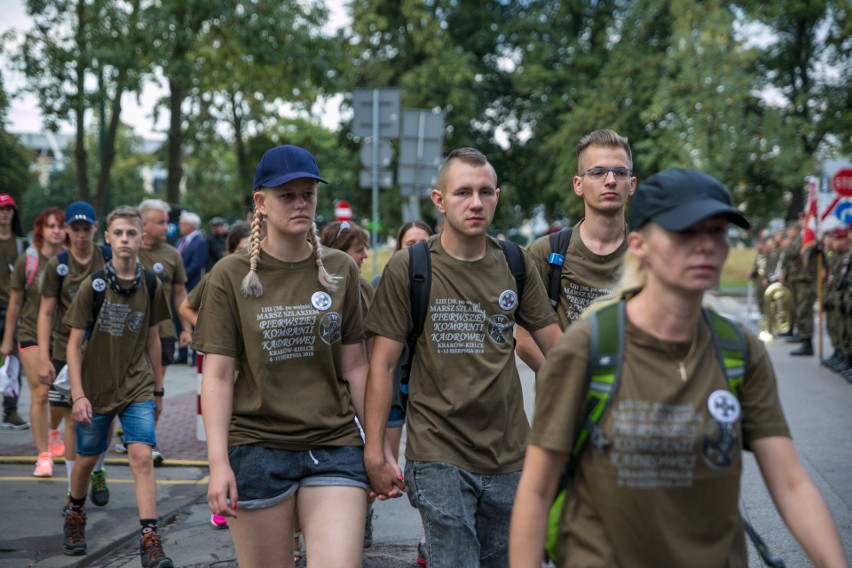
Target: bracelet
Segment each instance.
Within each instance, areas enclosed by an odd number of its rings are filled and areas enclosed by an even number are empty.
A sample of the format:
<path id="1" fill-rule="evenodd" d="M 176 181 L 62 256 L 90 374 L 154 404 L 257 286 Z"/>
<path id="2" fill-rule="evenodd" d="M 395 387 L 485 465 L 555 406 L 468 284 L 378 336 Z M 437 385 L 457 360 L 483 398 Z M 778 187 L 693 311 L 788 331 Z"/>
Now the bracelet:
<path id="1" fill-rule="evenodd" d="M 153 391 L 153 395 L 156 397 L 163 397 L 165 392 L 164 389 L 160 389 L 162 390 L 155 390 Z"/>
<path id="2" fill-rule="evenodd" d="M 72 400 L 72 406 L 79 400 L 87 398 L 86 395 L 84 395 L 77 397 L 78 398 Z"/>

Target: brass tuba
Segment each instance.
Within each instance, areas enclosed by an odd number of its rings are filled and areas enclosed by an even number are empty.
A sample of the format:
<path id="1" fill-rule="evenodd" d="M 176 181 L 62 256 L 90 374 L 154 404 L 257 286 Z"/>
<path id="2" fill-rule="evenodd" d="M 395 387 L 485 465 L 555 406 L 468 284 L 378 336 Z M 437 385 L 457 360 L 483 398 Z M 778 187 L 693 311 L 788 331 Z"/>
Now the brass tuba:
<path id="1" fill-rule="evenodd" d="M 780 282 L 775 282 L 765 289 L 763 300 L 763 313 L 761 319 L 759 338 L 766 343 L 774 343 L 776 334 L 784 334 L 790 331 L 792 324 L 792 291 Z"/>

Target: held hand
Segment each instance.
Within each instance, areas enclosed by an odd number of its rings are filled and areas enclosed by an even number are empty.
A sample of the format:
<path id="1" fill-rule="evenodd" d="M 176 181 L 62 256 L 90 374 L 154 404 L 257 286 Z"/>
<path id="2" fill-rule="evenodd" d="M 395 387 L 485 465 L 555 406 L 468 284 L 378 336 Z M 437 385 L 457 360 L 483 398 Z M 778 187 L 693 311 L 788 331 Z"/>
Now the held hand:
<path id="1" fill-rule="evenodd" d="M 12 354 L 14 349 L 13 342 L 11 339 L 9 340 L 4 339 L 0 345 L 0 354 L 5 358 Z"/>
<path id="2" fill-rule="evenodd" d="M 403 480 L 403 476 L 397 464 L 393 461 L 388 462 L 383 456 L 380 461 L 368 460 L 365 456 L 365 467 L 370 481 L 371 493 L 375 494 L 379 500 L 400 497 L 403 493 L 407 491 L 407 487 Z"/>
<path id="3" fill-rule="evenodd" d="M 235 479 L 232 469 L 229 467 L 211 468 L 210 475 L 210 480 L 208 484 L 208 504 L 212 513 L 222 516 L 236 518 L 237 516 L 236 510 L 238 498 Z"/>

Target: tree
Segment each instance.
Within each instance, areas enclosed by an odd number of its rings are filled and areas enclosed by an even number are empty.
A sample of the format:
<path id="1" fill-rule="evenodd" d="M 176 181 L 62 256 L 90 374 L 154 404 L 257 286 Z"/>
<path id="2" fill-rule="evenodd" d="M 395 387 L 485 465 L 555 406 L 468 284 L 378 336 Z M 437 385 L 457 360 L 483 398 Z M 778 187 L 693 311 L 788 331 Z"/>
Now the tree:
<path id="1" fill-rule="evenodd" d="M 193 112 L 200 118 L 210 118 L 229 127 L 236 160 L 236 172 L 234 187 L 241 191 L 251 186 L 255 163 L 251 163 L 246 143 L 252 134 L 261 131 L 281 118 L 283 106 L 299 112 L 309 109 L 319 95 L 335 93 L 338 89 L 339 68 L 343 65 L 341 44 L 321 31 L 329 16 L 324 5 L 293 0 L 259 0 L 252 2 L 236 2 L 231 13 L 210 28 L 204 39 L 193 52 L 199 71 L 193 93 Z"/>
<path id="2" fill-rule="evenodd" d="M 166 189 L 166 201 L 177 204 L 180 200 L 180 189 L 183 171 L 185 133 L 184 106 L 198 80 L 199 68 L 196 64 L 193 54 L 205 37 L 221 18 L 226 17 L 233 8 L 231 0 L 164 0 L 150 5 L 145 11 L 146 26 L 153 37 L 150 48 L 151 59 L 159 66 L 168 84 L 168 95 L 165 102 L 169 115 L 168 142 L 166 159 L 168 175 Z"/>
<path id="3" fill-rule="evenodd" d="M 11 134 L 6 129 L 9 105 L 9 100 L 5 88 L 2 73 L 0 73 L 0 193 L 10 194 L 19 204 L 25 191 L 32 182 L 32 177 L 28 170 L 32 157 L 25 147 Z"/>
<path id="4" fill-rule="evenodd" d="M 27 0 L 27 14 L 33 18 L 33 29 L 25 35 L 20 52 L 20 60 L 27 78 L 29 89 L 37 95 L 46 127 L 55 131 L 61 122 L 72 121 L 76 131 L 74 148 L 77 191 L 80 199 L 92 202 L 97 212 L 104 213 L 120 120 L 122 99 L 125 93 L 137 91 L 144 61 L 141 50 L 143 31 L 140 25 L 140 0 Z M 99 141 L 98 171 L 94 201 L 91 196 L 86 129 L 87 114 L 94 106 L 101 108 L 100 119 L 104 129 Z"/>

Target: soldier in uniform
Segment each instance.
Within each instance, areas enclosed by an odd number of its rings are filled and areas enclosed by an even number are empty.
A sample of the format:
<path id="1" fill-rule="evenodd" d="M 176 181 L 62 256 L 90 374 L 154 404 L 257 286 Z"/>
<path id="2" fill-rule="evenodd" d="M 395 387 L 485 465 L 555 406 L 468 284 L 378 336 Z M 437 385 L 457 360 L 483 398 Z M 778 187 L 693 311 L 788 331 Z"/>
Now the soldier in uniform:
<path id="1" fill-rule="evenodd" d="M 794 311 L 793 318 L 797 332 L 786 341 L 790 343 L 800 343 L 799 347 L 790 352 L 790 356 L 810 356 L 814 355 L 812 339 L 814 329 L 814 320 L 813 307 L 816 300 L 816 259 L 818 254 L 814 248 L 802 252 L 802 242 L 801 231 L 793 227 L 788 227 L 787 236 L 790 244 L 785 250 L 785 258 L 784 269 L 785 281 L 792 291 Z M 803 223 L 799 221 L 799 228 Z"/>
<path id="2" fill-rule="evenodd" d="M 838 287 L 839 279 L 845 268 L 844 264 L 848 265 L 848 259 L 845 254 L 848 250 L 848 246 L 845 229 L 837 229 L 825 232 L 824 241 L 827 262 L 823 301 L 827 331 L 834 350 L 831 356 L 820 363 L 833 369 L 846 361 L 847 357 L 842 353 L 843 341 L 843 319 L 846 315 L 841 312 L 841 291 Z M 848 368 L 848 364 L 844 366 Z"/>

